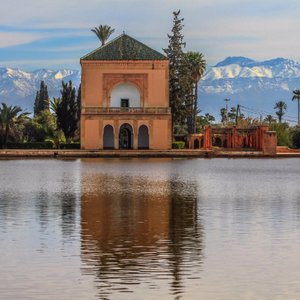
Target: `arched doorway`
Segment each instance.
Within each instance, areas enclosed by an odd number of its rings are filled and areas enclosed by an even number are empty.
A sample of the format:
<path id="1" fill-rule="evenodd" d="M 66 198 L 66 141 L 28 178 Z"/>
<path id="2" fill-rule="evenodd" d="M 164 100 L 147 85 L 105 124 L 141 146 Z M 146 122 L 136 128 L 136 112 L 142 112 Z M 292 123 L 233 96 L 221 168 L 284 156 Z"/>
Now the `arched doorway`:
<path id="1" fill-rule="evenodd" d="M 196 139 L 194 141 L 194 149 L 199 149 L 200 145 L 199 146 L 199 141 L 200 140 Z"/>
<path id="2" fill-rule="evenodd" d="M 213 146 L 218 147 L 222 147 L 222 142 L 220 137 L 213 137 Z"/>
<path id="3" fill-rule="evenodd" d="M 112 126 L 111 125 L 107 125 L 104 127 L 103 140 L 103 149 L 114 149 L 114 130 Z"/>
<path id="4" fill-rule="evenodd" d="M 149 134 L 148 127 L 144 125 L 143 125 L 139 127 L 138 136 L 138 148 L 141 149 L 149 149 Z"/>
<path id="5" fill-rule="evenodd" d="M 131 125 L 126 123 L 120 127 L 119 136 L 119 149 L 132 149 L 133 147 L 133 130 Z"/>
<path id="6" fill-rule="evenodd" d="M 227 140 L 226 138 L 223 142 L 223 147 L 226 148 L 227 148 Z"/>

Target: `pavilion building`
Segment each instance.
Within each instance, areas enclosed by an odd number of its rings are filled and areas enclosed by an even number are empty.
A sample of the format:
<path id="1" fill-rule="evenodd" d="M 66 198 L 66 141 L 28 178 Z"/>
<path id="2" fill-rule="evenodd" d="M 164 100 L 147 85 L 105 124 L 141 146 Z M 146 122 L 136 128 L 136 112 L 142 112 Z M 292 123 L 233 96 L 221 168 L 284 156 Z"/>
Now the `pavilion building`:
<path id="1" fill-rule="evenodd" d="M 169 63 L 168 58 L 126 34 L 122 34 L 110 42 L 81 58 L 82 75 L 81 82 L 81 148 L 89 150 L 110 149 L 143 149 L 164 150 L 171 149 L 172 139 L 172 132 L 171 111 L 169 105 Z"/>

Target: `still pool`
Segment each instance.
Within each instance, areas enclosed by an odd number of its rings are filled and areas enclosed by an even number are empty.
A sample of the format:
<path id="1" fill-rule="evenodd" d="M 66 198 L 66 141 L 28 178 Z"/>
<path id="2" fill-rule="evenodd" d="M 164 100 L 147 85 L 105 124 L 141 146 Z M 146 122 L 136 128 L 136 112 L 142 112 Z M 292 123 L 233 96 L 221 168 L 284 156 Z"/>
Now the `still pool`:
<path id="1" fill-rule="evenodd" d="M 300 159 L 92 159 L 70 160 L 9 160 L 0 162 L 0 299 L 150 299 L 300 299 Z"/>

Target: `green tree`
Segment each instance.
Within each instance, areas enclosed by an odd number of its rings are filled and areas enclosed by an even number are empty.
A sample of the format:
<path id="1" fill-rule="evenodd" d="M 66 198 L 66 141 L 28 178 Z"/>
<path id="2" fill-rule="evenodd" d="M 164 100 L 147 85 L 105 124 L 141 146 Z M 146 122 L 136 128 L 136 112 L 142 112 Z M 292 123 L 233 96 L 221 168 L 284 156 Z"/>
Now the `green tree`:
<path id="1" fill-rule="evenodd" d="M 198 83 L 202 77 L 206 69 L 206 62 L 204 58 L 202 53 L 190 51 L 186 53 L 186 57 L 188 61 L 190 69 L 192 80 L 193 78 L 193 92 L 192 90 L 193 98 L 193 103 L 191 106 L 191 121 L 187 123 L 189 123 L 191 128 L 190 129 L 191 133 L 195 133 L 196 131 L 196 117 L 200 111 L 198 108 Z"/>
<path id="2" fill-rule="evenodd" d="M 90 30 L 93 32 L 94 32 L 101 42 L 101 46 L 103 46 L 109 38 L 111 34 L 116 30 L 114 28 L 113 30 L 110 26 L 106 25 L 100 25 L 97 27 L 93 27 L 95 28 Z"/>
<path id="3" fill-rule="evenodd" d="M 32 142 L 43 142 L 48 139 L 54 140 L 56 128 L 56 120 L 54 115 L 48 110 L 44 110 L 40 112 L 40 113 L 25 124 L 24 133 L 25 136 L 27 141 Z"/>
<path id="4" fill-rule="evenodd" d="M 264 120 L 264 122 L 268 123 L 268 125 L 271 125 L 272 123 L 276 123 L 276 119 L 271 115 L 267 115 Z"/>
<path id="5" fill-rule="evenodd" d="M 60 99 L 62 98 L 55 98 L 54 96 L 53 100 L 50 101 L 50 109 L 54 115 L 56 117 L 57 117 L 57 113 L 59 108 L 59 106 L 62 100 Z"/>
<path id="6" fill-rule="evenodd" d="M 2 107 L 0 107 L 0 127 L 1 143 L 2 147 L 6 147 L 11 128 L 16 124 L 20 122 L 25 118 L 27 118 L 29 113 L 25 112 L 22 112 L 22 109 L 18 106 L 8 106 L 4 103 L 2 103 Z"/>
<path id="7" fill-rule="evenodd" d="M 176 12 L 173 12 L 173 25 L 171 34 L 168 34 L 169 42 L 168 48 L 163 50 L 169 59 L 169 69 L 170 73 L 169 80 L 169 98 L 172 115 L 173 129 L 178 126 L 185 126 L 187 121 L 187 116 L 191 110 L 190 108 L 193 104 L 193 96 L 191 92 L 193 84 L 193 79 L 189 68 L 189 64 L 183 51 L 185 44 L 183 41 L 184 36 L 181 32 L 183 28 L 183 18 L 179 18 L 180 10 Z"/>
<path id="8" fill-rule="evenodd" d="M 228 113 L 228 121 L 231 123 L 235 123 L 236 121 L 237 114 L 237 110 L 236 107 L 231 107 L 230 111 Z"/>
<path id="9" fill-rule="evenodd" d="M 292 99 L 293 101 L 297 100 L 298 104 L 298 125 L 300 125 L 300 110 L 299 106 L 300 96 L 300 89 L 297 89 L 293 91 L 293 95 Z"/>
<path id="10" fill-rule="evenodd" d="M 195 132 L 200 132 L 206 124 L 207 125 L 211 124 L 215 121 L 215 117 L 214 116 L 209 114 L 210 113 L 206 113 L 203 117 L 202 115 L 196 117 L 196 125 L 197 131 Z"/>
<path id="11" fill-rule="evenodd" d="M 285 112 L 287 108 L 287 106 L 285 102 L 283 101 L 278 101 L 275 105 L 274 109 L 277 109 L 277 111 L 275 112 L 278 117 L 278 122 L 280 123 L 282 122 L 282 118 L 285 113 Z"/>
<path id="12" fill-rule="evenodd" d="M 77 103 L 77 114 L 78 126 L 80 129 L 80 125 L 81 109 L 81 84 L 80 84 L 78 89 L 76 101 Z"/>
<path id="13" fill-rule="evenodd" d="M 59 130 L 60 128 L 63 132 L 67 141 L 70 142 L 74 137 L 76 131 L 78 127 L 78 122 L 77 118 L 78 114 L 78 109 L 76 99 L 76 91 L 73 85 L 71 80 L 69 83 L 62 82 L 61 97 L 61 101 L 57 100 L 57 105 L 55 114 L 57 118 L 57 125 Z"/>
<path id="14" fill-rule="evenodd" d="M 224 125 L 227 119 L 227 113 L 226 108 L 221 108 L 220 111 L 221 121 Z"/>
<path id="15" fill-rule="evenodd" d="M 272 131 L 276 131 L 277 135 L 277 145 L 280 146 L 287 146 L 291 145 L 291 140 L 290 136 L 289 127 L 288 123 L 272 123 L 269 127 L 270 130 Z"/>
<path id="16" fill-rule="evenodd" d="M 291 139 L 293 148 L 299 149 L 300 147 L 300 126 L 298 125 L 291 129 Z"/>
<path id="17" fill-rule="evenodd" d="M 42 80 L 40 84 L 40 89 L 41 90 L 37 91 L 36 96 L 34 103 L 34 116 L 36 116 L 41 112 L 44 110 L 49 110 L 49 99 L 48 90 L 47 86 L 43 80 Z"/>

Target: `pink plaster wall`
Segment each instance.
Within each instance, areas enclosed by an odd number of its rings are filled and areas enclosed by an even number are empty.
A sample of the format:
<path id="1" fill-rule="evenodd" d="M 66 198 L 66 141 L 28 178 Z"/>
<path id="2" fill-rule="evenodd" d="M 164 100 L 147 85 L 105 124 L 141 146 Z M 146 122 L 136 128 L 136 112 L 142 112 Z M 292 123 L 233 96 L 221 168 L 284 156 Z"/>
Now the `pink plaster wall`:
<path id="1" fill-rule="evenodd" d="M 84 148 L 86 149 L 95 150 L 99 149 L 100 142 L 99 135 L 99 121 L 97 120 L 85 120 L 85 143 Z"/>

